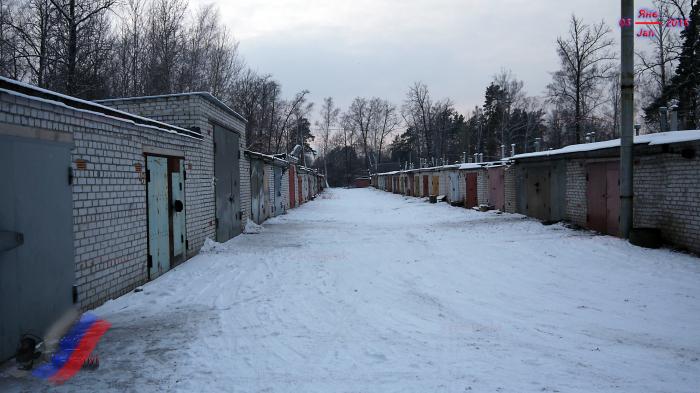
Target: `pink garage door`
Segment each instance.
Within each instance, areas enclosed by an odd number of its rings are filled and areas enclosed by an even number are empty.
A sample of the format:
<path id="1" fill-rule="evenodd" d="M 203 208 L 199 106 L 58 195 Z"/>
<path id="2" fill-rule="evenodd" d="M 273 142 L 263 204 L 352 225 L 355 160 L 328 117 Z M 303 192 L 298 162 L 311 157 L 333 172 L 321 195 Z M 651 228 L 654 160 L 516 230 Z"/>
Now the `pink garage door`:
<path id="1" fill-rule="evenodd" d="M 604 163 L 595 163 L 586 165 L 586 172 L 587 186 L 586 190 L 587 206 L 587 227 L 602 233 L 619 236 L 619 211 L 620 205 L 619 182 L 619 164 L 616 162 L 606 162 Z"/>
<path id="2" fill-rule="evenodd" d="M 505 211 L 504 176 L 504 166 L 499 166 L 501 167 L 488 168 L 489 190 L 489 203 L 494 206 L 497 210 Z"/>

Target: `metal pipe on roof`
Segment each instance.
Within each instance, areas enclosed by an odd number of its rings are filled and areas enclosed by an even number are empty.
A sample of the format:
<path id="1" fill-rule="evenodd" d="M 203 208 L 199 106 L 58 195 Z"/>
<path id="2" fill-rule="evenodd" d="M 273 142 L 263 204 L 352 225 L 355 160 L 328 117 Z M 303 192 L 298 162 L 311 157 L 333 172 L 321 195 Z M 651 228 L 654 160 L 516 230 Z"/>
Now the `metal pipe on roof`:
<path id="1" fill-rule="evenodd" d="M 670 131 L 677 131 L 679 127 L 678 126 L 678 106 L 674 104 L 674 105 L 671 106 L 670 117 Z"/>
<path id="2" fill-rule="evenodd" d="M 621 24 L 621 74 L 620 78 L 621 98 L 621 139 L 620 162 L 620 233 L 623 238 L 628 238 L 633 225 L 633 151 L 634 135 L 633 131 L 634 119 L 633 107 L 634 99 L 634 24 Z M 634 17 L 634 0 L 621 0 L 621 19 L 633 21 Z"/>

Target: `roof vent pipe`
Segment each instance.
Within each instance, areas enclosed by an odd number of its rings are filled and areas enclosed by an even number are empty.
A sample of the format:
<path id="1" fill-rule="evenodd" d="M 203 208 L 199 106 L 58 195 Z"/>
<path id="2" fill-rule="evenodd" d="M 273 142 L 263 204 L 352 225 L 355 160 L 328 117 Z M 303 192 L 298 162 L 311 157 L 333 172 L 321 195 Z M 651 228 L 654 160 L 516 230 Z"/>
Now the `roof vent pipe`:
<path id="1" fill-rule="evenodd" d="M 634 127 L 635 131 L 635 135 L 638 136 L 639 136 L 640 128 L 641 130 L 641 125 L 639 124 L 635 124 Z"/>
<path id="2" fill-rule="evenodd" d="M 505 157 L 505 145 L 503 144 L 500 145 L 501 151 L 501 159 L 504 159 Z"/>
<path id="3" fill-rule="evenodd" d="M 479 153 L 479 162 L 483 162 L 483 153 Z"/>
<path id="4" fill-rule="evenodd" d="M 515 148 L 516 144 L 511 144 L 511 157 L 515 156 Z"/>
<path id="5" fill-rule="evenodd" d="M 535 151 L 538 152 L 540 151 L 540 145 L 541 141 L 540 143 L 541 138 L 535 138 Z"/>
<path id="6" fill-rule="evenodd" d="M 672 105 L 670 109 L 671 109 L 670 116 L 670 131 L 677 131 L 678 129 L 678 106 L 676 105 Z"/>

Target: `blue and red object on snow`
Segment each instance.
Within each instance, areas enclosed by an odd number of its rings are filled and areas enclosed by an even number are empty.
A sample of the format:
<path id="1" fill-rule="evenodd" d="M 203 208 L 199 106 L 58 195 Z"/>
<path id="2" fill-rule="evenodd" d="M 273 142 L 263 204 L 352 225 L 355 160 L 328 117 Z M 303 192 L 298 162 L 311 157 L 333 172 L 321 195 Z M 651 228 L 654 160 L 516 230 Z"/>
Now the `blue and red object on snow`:
<path id="1" fill-rule="evenodd" d="M 87 313 L 82 315 L 79 321 L 74 324 L 70 330 L 59 342 L 59 349 L 52 357 L 50 362 L 40 367 L 32 373 L 39 378 L 45 379 L 56 384 L 61 384 L 71 378 L 79 371 L 94 349 L 101 337 L 104 335 L 111 325 L 109 322 L 98 318 L 93 314 Z"/>

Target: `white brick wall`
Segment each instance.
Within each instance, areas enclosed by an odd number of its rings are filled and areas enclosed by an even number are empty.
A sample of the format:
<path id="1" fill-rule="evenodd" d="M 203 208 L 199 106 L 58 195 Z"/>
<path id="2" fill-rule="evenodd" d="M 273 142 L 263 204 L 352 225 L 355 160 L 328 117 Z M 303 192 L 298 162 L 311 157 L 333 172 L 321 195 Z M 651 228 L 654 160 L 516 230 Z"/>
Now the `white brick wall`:
<path id="1" fill-rule="evenodd" d="M 566 176 L 567 182 L 566 187 L 565 218 L 569 221 L 584 228 L 587 224 L 587 209 L 586 190 L 587 186 L 586 181 L 586 174 L 585 165 L 583 160 L 567 160 L 566 165 Z"/>
<path id="2" fill-rule="evenodd" d="M 206 145 L 206 140 L 199 140 L 149 127 L 138 126 L 134 123 L 49 103 L 42 103 L 26 98 L 0 93 L 0 120 L 11 123 L 73 133 L 74 139 L 72 158 L 74 175 L 73 188 L 73 221 L 75 256 L 75 271 L 79 302 L 83 309 L 95 307 L 107 300 L 121 295 L 146 281 L 147 235 L 145 168 L 144 148 L 166 149 L 184 153 L 188 176 L 186 184 L 186 198 L 188 236 L 191 248 L 197 248 L 197 233 L 206 233 L 210 210 L 204 201 L 209 193 L 207 160 L 202 153 L 202 145 Z M 85 169 L 78 169 L 77 161 L 84 162 Z"/>

